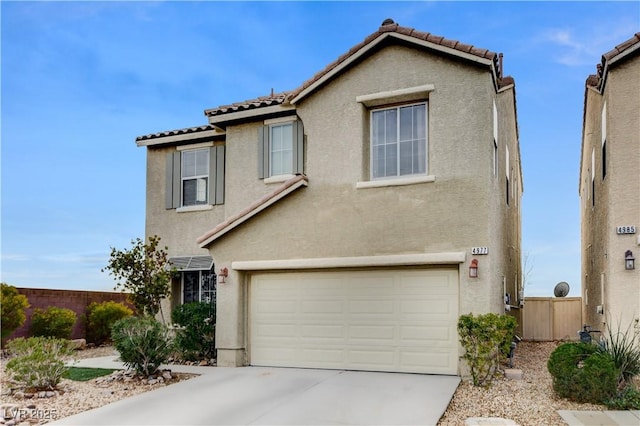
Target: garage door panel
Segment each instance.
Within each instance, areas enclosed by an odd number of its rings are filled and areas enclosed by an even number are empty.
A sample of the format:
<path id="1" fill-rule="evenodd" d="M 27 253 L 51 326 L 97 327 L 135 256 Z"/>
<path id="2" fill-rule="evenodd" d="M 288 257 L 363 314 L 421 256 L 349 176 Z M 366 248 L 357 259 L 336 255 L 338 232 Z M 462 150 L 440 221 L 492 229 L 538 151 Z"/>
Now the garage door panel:
<path id="1" fill-rule="evenodd" d="M 367 340 L 369 344 L 378 342 L 379 340 L 381 344 L 387 344 L 387 342 L 395 339 L 395 333 L 396 327 L 389 325 L 351 325 L 349 328 L 349 337 L 351 340 L 360 341 Z"/>
<path id="2" fill-rule="evenodd" d="M 250 295 L 249 356 L 252 365 L 347 369 L 445 374 L 457 374 L 458 347 L 456 326 L 458 283 L 457 270 L 388 270 L 384 271 L 366 271 L 271 273 L 257 274 L 251 277 Z"/>

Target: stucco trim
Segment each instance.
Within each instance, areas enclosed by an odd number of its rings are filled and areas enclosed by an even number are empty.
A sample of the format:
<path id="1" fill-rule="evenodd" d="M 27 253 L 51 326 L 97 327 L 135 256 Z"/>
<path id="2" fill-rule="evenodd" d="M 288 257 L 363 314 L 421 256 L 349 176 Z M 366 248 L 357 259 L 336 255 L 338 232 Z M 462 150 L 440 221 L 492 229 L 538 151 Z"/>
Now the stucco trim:
<path id="1" fill-rule="evenodd" d="M 373 107 L 395 102 L 401 102 L 418 100 L 427 98 L 430 92 L 435 90 L 435 87 L 432 83 L 419 86 L 406 88 L 356 96 L 356 102 L 361 103 L 368 107 Z"/>
<path id="2" fill-rule="evenodd" d="M 406 266 L 456 264 L 464 263 L 466 258 L 466 252 L 443 252 L 441 253 L 427 253 L 392 255 L 345 257 L 293 259 L 275 260 L 241 261 L 235 261 L 231 263 L 232 269 L 239 271 L 287 270 L 318 269 L 364 267 Z"/>
<path id="3" fill-rule="evenodd" d="M 290 179 L 271 192 L 253 203 L 250 206 L 219 224 L 214 228 L 198 238 L 196 240 L 201 248 L 205 248 L 214 241 L 275 203 L 282 199 L 299 188 L 308 186 L 308 178 L 304 175 L 297 175 Z"/>
<path id="4" fill-rule="evenodd" d="M 375 188 L 397 186 L 401 186 L 425 183 L 435 182 L 436 179 L 434 175 L 424 175 L 426 176 L 408 177 L 403 177 L 399 178 L 387 179 L 368 181 L 361 181 L 356 183 L 356 189 L 362 189 Z"/>

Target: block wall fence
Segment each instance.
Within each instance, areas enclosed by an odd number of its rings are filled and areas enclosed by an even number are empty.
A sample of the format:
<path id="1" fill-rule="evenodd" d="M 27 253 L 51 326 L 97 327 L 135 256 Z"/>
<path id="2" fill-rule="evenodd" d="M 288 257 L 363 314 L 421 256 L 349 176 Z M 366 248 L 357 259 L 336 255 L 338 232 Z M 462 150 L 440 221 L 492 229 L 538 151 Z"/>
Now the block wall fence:
<path id="1" fill-rule="evenodd" d="M 119 303 L 123 303 L 133 309 L 133 305 L 127 301 L 127 293 L 113 292 L 90 291 L 74 290 L 62 290 L 31 288 L 24 288 L 16 287 L 17 291 L 21 294 L 27 297 L 30 306 L 25 312 L 26 316 L 26 320 L 24 324 L 10 335 L 7 340 L 9 340 L 19 337 L 29 337 L 29 330 L 31 322 L 31 315 L 36 308 L 45 309 L 52 306 L 71 309 L 76 313 L 77 317 L 72 333 L 71 339 L 86 338 L 85 321 L 86 307 L 93 302 L 100 303 L 107 301 L 114 301 Z"/>

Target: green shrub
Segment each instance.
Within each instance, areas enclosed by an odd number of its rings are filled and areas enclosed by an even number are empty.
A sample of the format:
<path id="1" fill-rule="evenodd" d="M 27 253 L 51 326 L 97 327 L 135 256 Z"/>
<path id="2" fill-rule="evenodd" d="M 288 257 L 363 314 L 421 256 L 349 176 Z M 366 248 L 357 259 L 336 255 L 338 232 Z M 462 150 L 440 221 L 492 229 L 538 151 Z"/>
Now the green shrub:
<path id="1" fill-rule="evenodd" d="M 62 376 L 67 370 L 65 362 L 74 353 L 70 341 L 66 340 L 47 337 L 32 337 L 27 339 L 21 338 L 15 339 L 6 344 L 11 358 L 6 365 L 6 370 L 12 381 L 22 387 L 37 390 L 49 390 L 54 388 L 59 382 Z"/>
<path id="2" fill-rule="evenodd" d="M 146 316 L 144 317 L 129 317 L 116 321 L 112 328 L 112 339 L 116 348 L 120 354 L 120 358 L 126 367 L 136 370 L 140 374 L 149 375 L 156 372 L 162 363 L 166 362 L 173 351 L 173 346 L 169 339 L 167 327 L 160 323 L 152 317 Z"/>
<path id="3" fill-rule="evenodd" d="M 197 359 L 210 358 L 214 356 L 215 348 L 215 307 L 209 303 L 199 302 L 194 302 L 178 306 L 173 310 L 171 315 L 173 323 L 182 327 L 177 330 L 175 338 L 175 346 L 181 358 L 192 361 Z"/>
<path id="4" fill-rule="evenodd" d="M 4 283 L 0 283 L 1 291 L 0 305 L 1 315 L 0 322 L 1 328 L 0 337 L 3 341 L 15 330 L 24 324 L 26 318 L 25 311 L 29 306 L 26 296 L 19 294 L 15 287 Z"/>
<path id="5" fill-rule="evenodd" d="M 460 316 L 457 327 L 460 341 L 465 351 L 463 357 L 469 366 L 474 386 L 490 385 L 497 370 L 501 356 L 506 356 L 509 352 L 517 323 L 514 317 L 489 313 L 482 315 L 475 316 L 471 314 Z"/>
<path id="6" fill-rule="evenodd" d="M 31 336 L 53 337 L 63 339 L 69 339 L 71 335 L 77 316 L 75 312 L 70 309 L 51 306 L 44 310 L 36 308 L 32 314 L 30 330 Z"/>
<path id="7" fill-rule="evenodd" d="M 610 356 L 606 353 L 600 352 L 596 345 L 585 343 L 567 343 L 559 346 L 553 351 L 547 363 L 547 368 L 553 378 L 553 389 L 561 397 L 579 402 L 602 403 L 616 394 L 617 388 L 617 381 L 619 372 Z"/>
<path id="8" fill-rule="evenodd" d="M 607 327 L 608 331 L 601 341 L 600 351 L 601 350 L 609 354 L 620 374 L 618 379 L 619 387 L 624 388 L 627 384 L 631 383 L 632 379 L 640 374 L 640 338 L 638 334 L 638 330 L 631 325 L 628 326 L 626 330 L 622 331 L 619 323 L 618 325 L 618 331 L 613 331 L 611 327 Z"/>
<path id="9" fill-rule="evenodd" d="M 111 336 L 111 326 L 118 320 L 132 315 L 133 311 L 123 304 L 113 301 L 106 301 L 101 303 L 91 303 L 87 308 L 86 336 L 88 341 L 98 344 L 102 344 L 110 340 Z"/>
<path id="10" fill-rule="evenodd" d="M 604 402 L 608 409 L 613 410 L 640 410 L 640 391 L 632 386 L 627 386 L 623 390 L 613 397 L 606 400 Z"/>

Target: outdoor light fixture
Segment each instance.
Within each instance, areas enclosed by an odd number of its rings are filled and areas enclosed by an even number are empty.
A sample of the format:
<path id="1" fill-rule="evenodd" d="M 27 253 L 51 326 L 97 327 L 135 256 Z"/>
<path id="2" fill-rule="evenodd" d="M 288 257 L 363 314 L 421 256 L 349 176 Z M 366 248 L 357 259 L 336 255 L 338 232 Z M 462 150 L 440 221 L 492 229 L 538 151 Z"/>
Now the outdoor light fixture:
<path id="1" fill-rule="evenodd" d="M 469 267 L 469 277 L 472 278 L 477 278 L 478 276 L 478 263 L 477 259 L 472 259 L 471 263 Z"/>
<path id="2" fill-rule="evenodd" d="M 221 268 L 218 277 L 218 283 L 226 283 L 226 279 L 228 276 L 228 270 L 225 266 L 224 268 Z"/>
<path id="3" fill-rule="evenodd" d="M 631 250 L 627 250 L 625 253 L 625 270 L 634 270 L 635 268 L 635 259 Z"/>

